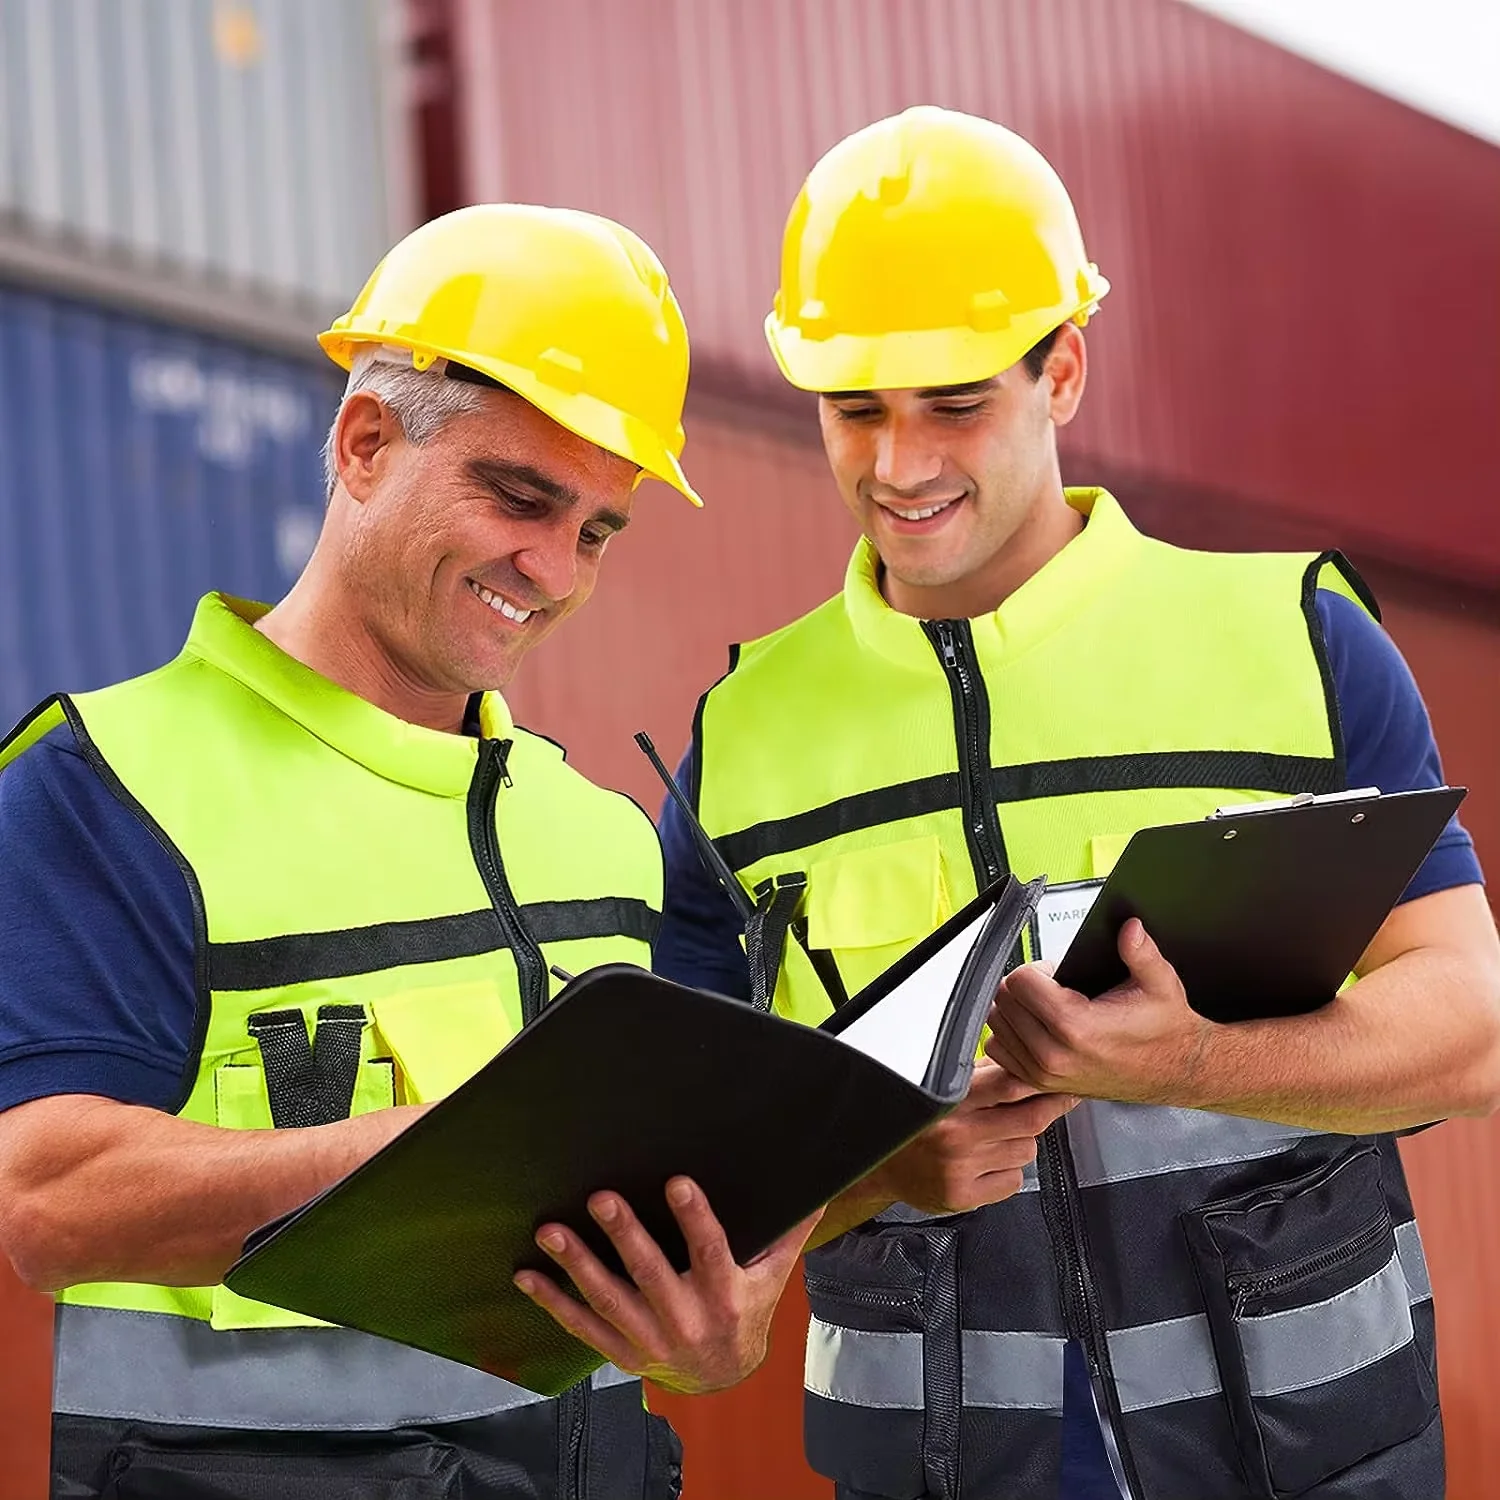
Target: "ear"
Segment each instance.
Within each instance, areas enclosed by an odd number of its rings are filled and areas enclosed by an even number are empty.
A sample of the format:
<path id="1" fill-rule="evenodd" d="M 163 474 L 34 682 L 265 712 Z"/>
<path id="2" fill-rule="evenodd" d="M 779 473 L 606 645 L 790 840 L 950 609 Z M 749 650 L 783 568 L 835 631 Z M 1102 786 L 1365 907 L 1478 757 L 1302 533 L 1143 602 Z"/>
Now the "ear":
<path id="1" fill-rule="evenodd" d="M 390 447 L 402 435 L 399 422 L 385 405 L 371 392 L 358 392 L 345 399 L 337 418 L 334 445 L 334 469 L 340 484 L 356 502 L 362 503 L 371 498 L 388 461 Z"/>
<path id="2" fill-rule="evenodd" d="M 1085 340 L 1081 328 L 1069 321 L 1060 327 L 1044 366 L 1042 380 L 1050 382 L 1049 414 L 1055 426 L 1065 426 L 1073 419 L 1081 402 L 1086 384 L 1087 360 Z"/>

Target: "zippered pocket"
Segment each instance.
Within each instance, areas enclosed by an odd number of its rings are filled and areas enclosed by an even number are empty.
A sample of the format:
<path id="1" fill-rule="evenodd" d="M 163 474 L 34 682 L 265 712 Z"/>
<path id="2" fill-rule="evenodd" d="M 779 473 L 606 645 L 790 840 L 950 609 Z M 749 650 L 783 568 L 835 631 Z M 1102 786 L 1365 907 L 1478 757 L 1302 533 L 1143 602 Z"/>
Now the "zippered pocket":
<path id="1" fill-rule="evenodd" d="M 1380 1153 L 1373 1142 L 1362 1141 L 1303 1174 L 1192 1210 L 1183 1219 L 1242 1464 L 1252 1493 L 1266 1500 L 1297 1496 L 1375 1453 L 1418 1435 L 1438 1413 L 1434 1373 L 1415 1335 L 1408 1287 L 1383 1186 Z"/>

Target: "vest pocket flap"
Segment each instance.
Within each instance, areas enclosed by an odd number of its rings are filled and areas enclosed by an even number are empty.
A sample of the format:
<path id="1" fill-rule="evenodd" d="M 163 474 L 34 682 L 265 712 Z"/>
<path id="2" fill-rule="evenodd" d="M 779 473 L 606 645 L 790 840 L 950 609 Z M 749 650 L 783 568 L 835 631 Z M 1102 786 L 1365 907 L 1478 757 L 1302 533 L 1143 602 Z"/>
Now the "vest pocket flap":
<path id="1" fill-rule="evenodd" d="M 1376 1146 L 1364 1141 L 1305 1174 L 1192 1210 L 1183 1220 L 1207 1314 L 1208 1328 L 1242 1459 L 1263 1495 L 1298 1496 L 1329 1476 L 1420 1432 L 1437 1414 L 1435 1378 L 1414 1325 L 1413 1308 L 1426 1294 L 1408 1260 L 1420 1255 L 1413 1225 L 1393 1226 Z"/>
<path id="2" fill-rule="evenodd" d="M 370 1003 L 378 1032 L 396 1063 L 403 1103 L 423 1103 L 442 1098 L 468 1080 L 504 1046 L 515 1030 L 494 983 L 481 980 L 404 991 Z"/>
<path id="3" fill-rule="evenodd" d="M 935 835 L 839 854 L 810 865 L 807 901 L 808 945 L 825 949 L 870 948 L 917 941 L 939 926 L 945 914 L 939 838 Z"/>

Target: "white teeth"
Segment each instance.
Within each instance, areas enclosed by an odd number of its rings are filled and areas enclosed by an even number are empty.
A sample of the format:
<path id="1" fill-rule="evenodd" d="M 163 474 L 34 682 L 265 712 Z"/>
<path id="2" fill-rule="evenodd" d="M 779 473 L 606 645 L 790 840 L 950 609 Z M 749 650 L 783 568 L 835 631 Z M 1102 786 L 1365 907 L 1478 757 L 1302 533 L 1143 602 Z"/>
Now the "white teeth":
<path id="1" fill-rule="evenodd" d="M 534 611 L 529 609 L 521 609 L 485 587 L 469 579 L 470 590 L 488 606 L 505 617 L 519 624 L 528 620 Z"/>
<path id="2" fill-rule="evenodd" d="M 946 509 L 955 501 L 945 501 L 932 506 L 913 510 L 899 508 L 888 504 L 884 506 L 898 517 L 911 521 L 919 521 L 935 515 Z"/>

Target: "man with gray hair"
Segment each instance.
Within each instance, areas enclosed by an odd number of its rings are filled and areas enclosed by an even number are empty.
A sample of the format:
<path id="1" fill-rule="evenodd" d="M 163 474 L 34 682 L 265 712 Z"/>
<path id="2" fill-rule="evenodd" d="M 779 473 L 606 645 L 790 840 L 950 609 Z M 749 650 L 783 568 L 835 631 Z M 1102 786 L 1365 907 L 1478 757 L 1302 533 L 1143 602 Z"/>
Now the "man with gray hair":
<path id="1" fill-rule="evenodd" d="M 180 657 L 144 678 L 42 704 L 0 748 L 0 1246 L 25 1281 L 58 1296 L 52 1492 L 70 1497 L 435 1497 L 620 1500 L 677 1495 L 680 1450 L 666 1423 L 645 1410 L 639 1376 L 685 1392 L 733 1384 L 763 1359 L 770 1315 L 811 1222 L 741 1268 L 700 1189 L 681 1177 L 665 1190 L 694 1262 L 679 1276 L 616 1192 L 589 1202 L 632 1280 L 614 1276 L 562 1225 L 542 1225 L 537 1238 L 583 1300 L 531 1272 L 520 1288 L 611 1362 L 555 1401 L 476 1370 L 234 1295 L 220 1281 L 251 1229 L 309 1199 L 373 1154 L 489 1058 L 549 1000 L 549 970 L 648 960 L 663 882 L 654 829 L 632 802 L 587 783 L 549 742 L 516 728 L 499 693 L 525 654 L 590 597 L 606 545 L 628 522 L 639 478 L 659 478 L 698 503 L 678 463 L 688 341 L 663 269 L 649 249 L 621 226 L 578 212 L 486 204 L 435 220 L 396 246 L 322 344 L 352 375 L 325 448 L 330 504 L 308 567 L 275 608 L 208 595 Z"/>

